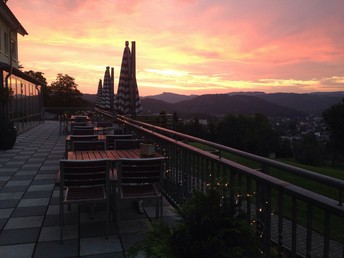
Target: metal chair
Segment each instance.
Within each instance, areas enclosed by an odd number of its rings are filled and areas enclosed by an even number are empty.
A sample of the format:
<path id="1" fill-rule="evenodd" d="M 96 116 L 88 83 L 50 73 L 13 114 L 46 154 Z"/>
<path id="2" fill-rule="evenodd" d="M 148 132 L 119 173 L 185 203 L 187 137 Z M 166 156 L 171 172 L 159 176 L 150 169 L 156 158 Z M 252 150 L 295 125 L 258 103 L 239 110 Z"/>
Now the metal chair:
<path id="1" fill-rule="evenodd" d="M 73 128 L 72 133 L 74 135 L 90 135 L 95 134 L 94 128 L 93 127 L 91 128 Z"/>
<path id="2" fill-rule="evenodd" d="M 108 238 L 110 217 L 110 185 L 109 181 L 110 161 L 106 159 L 102 159 L 100 160 L 60 160 L 60 236 L 61 244 L 63 241 L 64 213 L 64 205 L 79 204 L 87 204 L 106 203 L 106 239 Z"/>
<path id="3" fill-rule="evenodd" d="M 152 200 L 156 200 L 156 218 L 162 217 L 162 203 L 163 199 L 162 192 L 162 185 L 164 162 L 164 157 L 159 157 L 157 158 L 122 159 L 119 159 L 117 166 L 117 173 L 118 181 L 117 183 L 118 189 L 116 201 L 117 221 L 120 221 L 121 202 L 125 200 L 134 200 L 139 201 Z"/>
<path id="4" fill-rule="evenodd" d="M 85 122 L 74 122 L 74 121 L 70 123 L 70 132 L 72 132 L 75 127 L 86 126 L 87 126 L 87 123 Z"/>
<path id="5" fill-rule="evenodd" d="M 106 135 L 106 149 L 109 150 L 114 150 L 114 142 L 115 140 L 126 139 L 131 139 L 133 138 L 133 134 L 117 134 L 115 135 Z"/>
<path id="6" fill-rule="evenodd" d="M 75 122 L 85 122 L 89 119 L 88 118 L 87 116 L 75 116 Z"/>
<path id="7" fill-rule="evenodd" d="M 71 142 L 76 141 L 85 141 L 98 140 L 98 135 L 70 135 L 70 140 Z"/>
<path id="8" fill-rule="evenodd" d="M 104 121 L 98 121 L 97 123 L 96 121 L 96 126 L 99 127 L 113 127 L 113 123 L 112 122 Z"/>
<path id="9" fill-rule="evenodd" d="M 105 150 L 105 141 L 96 140 L 93 140 L 89 141 L 73 141 L 72 146 L 72 150 L 75 151 L 84 151 L 101 150 Z"/>
<path id="10" fill-rule="evenodd" d="M 115 140 L 114 141 L 114 149 L 117 150 L 121 150 L 136 149 L 140 148 L 140 143 L 144 142 L 143 141 L 142 139 L 117 139 Z"/>
<path id="11" fill-rule="evenodd" d="M 70 137 L 69 141 L 66 141 L 66 144 L 65 155 L 67 155 L 67 152 L 73 149 L 72 146 L 74 141 L 94 141 L 98 140 L 98 135 L 72 135 L 68 136 Z"/>
<path id="12" fill-rule="evenodd" d="M 94 127 L 90 125 L 84 125 L 80 126 L 80 125 L 75 126 L 77 125 L 73 126 L 73 129 L 94 129 Z"/>

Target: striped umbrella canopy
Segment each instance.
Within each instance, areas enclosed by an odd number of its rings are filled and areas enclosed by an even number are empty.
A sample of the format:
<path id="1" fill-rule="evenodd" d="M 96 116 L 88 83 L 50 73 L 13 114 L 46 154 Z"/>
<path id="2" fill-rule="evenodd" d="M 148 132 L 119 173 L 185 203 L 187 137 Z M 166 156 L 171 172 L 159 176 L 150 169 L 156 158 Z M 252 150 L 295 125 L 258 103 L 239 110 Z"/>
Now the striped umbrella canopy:
<path id="1" fill-rule="evenodd" d="M 119 114 L 128 115 L 128 114 L 132 115 L 136 115 L 142 111 L 142 107 L 140 98 L 136 79 L 135 56 L 135 42 L 132 42 L 132 54 L 130 51 L 129 46 L 129 42 L 126 40 L 122 60 L 120 75 L 117 94 L 115 100 L 115 109 Z"/>
<path id="2" fill-rule="evenodd" d="M 98 84 L 98 88 L 96 98 L 95 106 L 99 108 L 101 108 L 102 96 L 102 80 L 100 79 Z"/>
<path id="3" fill-rule="evenodd" d="M 109 66 L 107 66 L 104 75 L 104 77 L 102 91 L 102 95 L 100 107 L 105 110 L 110 110 L 110 105 L 111 107 L 110 100 L 110 94 L 111 80 Z"/>

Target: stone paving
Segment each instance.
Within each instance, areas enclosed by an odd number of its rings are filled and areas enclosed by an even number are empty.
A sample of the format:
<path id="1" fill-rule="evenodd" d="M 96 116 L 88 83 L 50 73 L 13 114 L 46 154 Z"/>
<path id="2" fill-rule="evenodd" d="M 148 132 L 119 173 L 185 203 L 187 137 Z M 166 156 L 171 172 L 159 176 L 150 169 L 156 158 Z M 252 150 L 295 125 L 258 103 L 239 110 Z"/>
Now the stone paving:
<path id="1" fill-rule="evenodd" d="M 146 214 L 140 214 L 130 205 L 126 206 L 122 213 L 122 218 L 118 228 L 112 220 L 110 227 L 110 235 L 108 240 L 105 239 L 105 211 L 100 205 L 96 206 L 95 218 L 91 219 L 86 208 L 76 206 L 72 206 L 71 210 L 65 209 L 64 241 L 62 245 L 60 241 L 59 212 L 59 189 L 55 184 L 55 179 L 59 164 L 59 160 L 63 158 L 65 147 L 65 135 L 60 135 L 58 121 L 46 121 L 46 122 L 18 136 L 14 149 L 0 152 L 0 258 L 21 258 L 32 257 L 36 258 L 73 257 L 123 257 L 131 245 L 142 238 L 150 223 L 146 215 L 154 215 L 154 207 L 146 207 Z M 164 220 L 173 219 L 173 213 L 166 202 L 164 208 Z"/>

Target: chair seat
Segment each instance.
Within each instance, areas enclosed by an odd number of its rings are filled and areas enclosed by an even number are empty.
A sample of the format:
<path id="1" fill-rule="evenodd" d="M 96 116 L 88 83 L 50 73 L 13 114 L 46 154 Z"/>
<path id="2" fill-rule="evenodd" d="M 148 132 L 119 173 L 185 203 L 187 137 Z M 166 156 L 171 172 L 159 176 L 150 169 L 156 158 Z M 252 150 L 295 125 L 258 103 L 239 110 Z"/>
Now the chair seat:
<path id="1" fill-rule="evenodd" d="M 86 201 L 92 199 L 106 200 L 106 191 L 104 187 L 105 186 L 99 185 L 101 186 L 83 187 L 69 187 L 66 189 L 65 200 L 63 201 L 72 201 L 74 200 L 79 202 L 82 200 Z"/>
<path id="2" fill-rule="evenodd" d="M 153 184 L 145 184 L 143 185 L 123 185 L 122 187 L 122 191 L 121 193 L 122 197 L 130 197 L 134 198 L 138 197 L 142 198 L 149 197 L 157 197 L 159 196 L 159 192 Z"/>

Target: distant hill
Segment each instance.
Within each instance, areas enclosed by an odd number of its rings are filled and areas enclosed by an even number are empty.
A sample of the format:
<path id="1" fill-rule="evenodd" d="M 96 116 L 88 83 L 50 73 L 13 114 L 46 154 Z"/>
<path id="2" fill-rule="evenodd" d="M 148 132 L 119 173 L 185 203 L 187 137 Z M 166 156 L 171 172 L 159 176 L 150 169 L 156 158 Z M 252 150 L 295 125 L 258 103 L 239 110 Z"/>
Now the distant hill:
<path id="1" fill-rule="evenodd" d="M 258 96 L 267 101 L 284 106 L 287 106 L 304 112 L 308 114 L 316 115 L 317 116 L 321 115 L 324 110 L 333 105 L 340 102 L 344 97 L 344 92 L 328 93 L 319 93 L 316 92 L 307 94 L 285 93 L 279 93 L 263 94 Z"/>
<path id="2" fill-rule="evenodd" d="M 285 107 L 289 109 L 296 110 L 302 113 L 311 115 L 320 116 L 324 110 L 335 104 L 340 102 L 344 97 L 344 91 L 339 92 L 317 92 L 301 94 L 295 93 L 275 93 L 253 92 L 238 92 L 228 93 L 227 96 L 234 97 L 232 100 L 234 104 L 239 97 L 237 96 L 245 96 L 256 97 L 273 104 L 280 106 Z M 251 103 L 251 108 L 255 109 L 255 105 L 258 104 L 257 101 Z M 157 95 L 160 100 L 164 100 L 164 94 L 159 94 L 161 95 Z M 248 112 L 244 109 L 250 106 L 240 107 L 242 112 Z M 182 95 L 175 94 L 177 98 L 182 99 Z M 195 100 L 196 96 L 185 96 Z M 193 109 L 192 105 L 187 109 L 183 109 L 191 112 L 190 108 Z M 213 106 L 208 106 L 210 110 L 214 110 Z M 216 102 L 217 107 L 219 108 L 221 104 Z M 205 100 L 202 98 L 197 100 L 198 102 Z M 260 106 L 261 110 L 267 109 L 262 106 Z M 156 96 L 150 96 L 149 98 L 154 98 L 155 100 Z M 207 105 L 212 105 L 212 103 L 208 101 Z M 226 101 L 223 99 L 218 99 L 218 101 Z M 231 110 L 235 110 L 236 108 L 232 106 Z M 180 102 L 175 102 L 179 106 L 180 106 Z M 224 112 L 219 109 L 216 113 L 219 111 Z M 240 103 L 235 104 L 240 106 Z M 198 97 L 206 96 L 202 95 Z M 273 113 L 271 110 L 269 113 Z M 202 109 L 202 104 L 200 108 Z M 234 111 L 238 112 L 239 110 Z M 262 105 L 263 103 L 259 104 Z"/>
<path id="3" fill-rule="evenodd" d="M 324 110 L 335 104 L 340 102 L 344 97 L 344 92 L 317 92 L 305 94 L 289 93 L 275 93 L 253 92 L 239 92 L 224 94 L 188 95 L 183 95 L 165 92 L 161 94 L 142 98 L 143 114 L 156 114 L 162 111 L 169 113 L 176 112 L 184 116 L 188 116 L 197 114 L 204 117 L 209 116 L 219 116 L 227 114 L 248 114 L 261 113 L 270 116 L 294 117 L 299 116 L 311 115 L 320 116 Z M 83 94 L 83 98 L 95 104 L 96 94 Z"/>
<path id="4" fill-rule="evenodd" d="M 271 103 L 254 96 L 240 95 L 229 96 L 228 94 L 208 94 L 195 97 L 189 100 L 186 100 L 173 104 L 150 98 L 146 98 L 142 99 L 143 111 L 149 113 L 158 113 L 163 110 L 169 113 L 175 112 L 180 113 L 201 113 L 219 116 L 229 114 L 250 114 L 261 113 L 270 116 L 279 116 L 288 117 L 303 116 L 306 114 L 301 111 Z"/>
<path id="5" fill-rule="evenodd" d="M 160 100 L 169 103 L 177 103 L 181 101 L 188 100 L 195 98 L 198 95 L 182 95 L 173 93 L 165 92 L 164 93 L 152 96 L 147 96 L 143 98 L 150 98 Z"/>
<path id="6" fill-rule="evenodd" d="M 164 101 L 157 99 L 145 97 L 141 99 L 142 105 L 142 109 L 143 109 L 142 113 L 147 114 L 157 114 L 161 112 L 161 111 L 165 111 L 167 113 L 172 113 L 176 111 L 175 109 L 176 105 L 174 104 L 168 103 Z"/>

